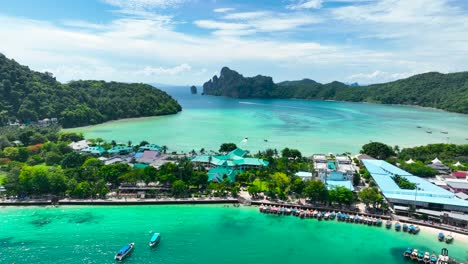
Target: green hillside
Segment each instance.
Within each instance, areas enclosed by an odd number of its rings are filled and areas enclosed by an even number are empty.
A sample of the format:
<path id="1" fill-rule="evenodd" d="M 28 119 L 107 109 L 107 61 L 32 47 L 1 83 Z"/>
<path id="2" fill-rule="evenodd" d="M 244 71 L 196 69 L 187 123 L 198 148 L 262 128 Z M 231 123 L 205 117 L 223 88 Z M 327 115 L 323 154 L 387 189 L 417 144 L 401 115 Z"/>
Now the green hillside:
<path id="1" fill-rule="evenodd" d="M 64 127 L 73 127 L 96 124 L 111 120 L 126 118 L 173 114 L 181 111 L 181 106 L 170 96 L 164 92 L 149 85 L 138 83 L 131 84 L 125 83 L 97 81 L 75 81 L 65 84 L 58 82 L 51 73 L 43 73 L 32 71 L 26 66 L 22 66 L 15 61 L 7 58 L 0 53 L 0 126 L 17 119 L 21 122 L 28 122 L 40 120 L 46 118 L 57 118 Z"/>

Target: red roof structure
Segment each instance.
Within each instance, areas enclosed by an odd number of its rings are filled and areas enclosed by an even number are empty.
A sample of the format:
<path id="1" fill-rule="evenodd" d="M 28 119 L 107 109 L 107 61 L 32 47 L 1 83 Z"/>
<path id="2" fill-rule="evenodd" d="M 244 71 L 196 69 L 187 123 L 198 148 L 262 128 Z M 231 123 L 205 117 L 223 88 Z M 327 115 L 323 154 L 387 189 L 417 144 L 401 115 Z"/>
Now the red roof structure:
<path id="1" fill-rule="evenodd" d="M 457 178 L 461 178 L 463 179 L 467 177 L 468 176 L 468 172 L 466 171 L 454 171 L 452 174 L 452 176 L 455 176 Z"/>

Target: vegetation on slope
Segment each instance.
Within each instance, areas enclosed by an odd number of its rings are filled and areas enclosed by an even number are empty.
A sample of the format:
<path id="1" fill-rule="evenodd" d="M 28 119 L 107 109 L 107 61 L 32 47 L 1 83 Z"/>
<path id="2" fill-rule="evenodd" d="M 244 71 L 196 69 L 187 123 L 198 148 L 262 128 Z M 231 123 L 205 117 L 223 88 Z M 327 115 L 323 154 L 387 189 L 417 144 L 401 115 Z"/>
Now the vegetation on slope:
<path id="1" fill-rule="evenodd" d="M 204 84 L 204 94 L 209 95 L 226 96 L 240 98 L 288 98 L 332 100 L 389 104 L 403 104 L 437 108 L 453 112 L 468 113 L 468 72 L 463 72 L 447 74 L 432 72 L 416 75 L 408 78 L 386 83 L 364 86 L 348 85 L 336 81 L 326 84 L 322 84 L 309 79 L 305 79 L 298 81 L 287 81 L 275 84 L 270 77 L 260 76 L 246 78 L 234 71 L 224 67 L 219 78 L 215 76 L 209 81 Z"/>
<path id="2" fill-rule="evenodd" d="M 114 82 L 94 81 L 75 81 L 65 84 L 59 82 L 49 73 L 41 73 L 33 71 L 0 54 L 0 126 L 17 119 L 21 122 L 32 122 L 46 118 L 57 118 L 64 127 L 72 127 L 96 124 L 111 120 L 126 118 L 172 114 L 181 111 L 181 107 L 174 99 L 164 92 L 146 84 L 131 84 Z"/>

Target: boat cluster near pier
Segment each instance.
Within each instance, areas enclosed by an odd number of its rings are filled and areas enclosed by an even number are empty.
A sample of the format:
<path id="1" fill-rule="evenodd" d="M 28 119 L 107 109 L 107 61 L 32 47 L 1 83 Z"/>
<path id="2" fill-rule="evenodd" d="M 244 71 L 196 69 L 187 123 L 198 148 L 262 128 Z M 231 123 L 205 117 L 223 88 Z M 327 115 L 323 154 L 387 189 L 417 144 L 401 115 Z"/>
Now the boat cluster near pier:
<path id="1" fill-rule="evenodd" d="M 324 211 L 308 209 L 303 209 L 295 207 L 290 207 L 270 205 L 259 205 L 259 211 L 266 214 L 289 215 L 296 216 L 300 218 L 314 218 L 320 220 L 335 220 L 343 222 L 365 224 L 371 226 L 377 226 L 379 227 L 383 225 L 383 219 L 375 217 L 356 214 L 351 214 L 333 211 Z M 418 226 L 408 225 L 404 224 L 403 231 L 414 234 L 417 234 L 420 230 Z M 390 229 L 392 225 L 392 221 L 388 220 L 385 223 L 386 228 Z M 400 231 L 401 224 L 396 222 L 395 226 L 395 230 Z"/>

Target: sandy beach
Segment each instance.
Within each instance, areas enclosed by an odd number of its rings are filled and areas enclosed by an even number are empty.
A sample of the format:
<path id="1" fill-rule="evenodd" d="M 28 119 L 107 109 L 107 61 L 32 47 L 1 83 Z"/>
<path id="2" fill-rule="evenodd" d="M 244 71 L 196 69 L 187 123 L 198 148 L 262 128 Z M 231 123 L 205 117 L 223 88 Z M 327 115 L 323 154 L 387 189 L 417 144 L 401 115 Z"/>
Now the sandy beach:
<path id="1" fill-rule="evenodd" d="M 450 234 L 452 235 L 454 239 L 454 243 L 458 242 L 462 242 L 463 243 L 468 244 L 468 235 L 463 234 L 455 232 L 445 231 L 447 230 L 438 229 L 434 227 L 431 227 L 419 225 L 421 232 L 422 232 L 433 235 L 435 239 L 440 232 L 441 232 L 446 236 Z"/>

